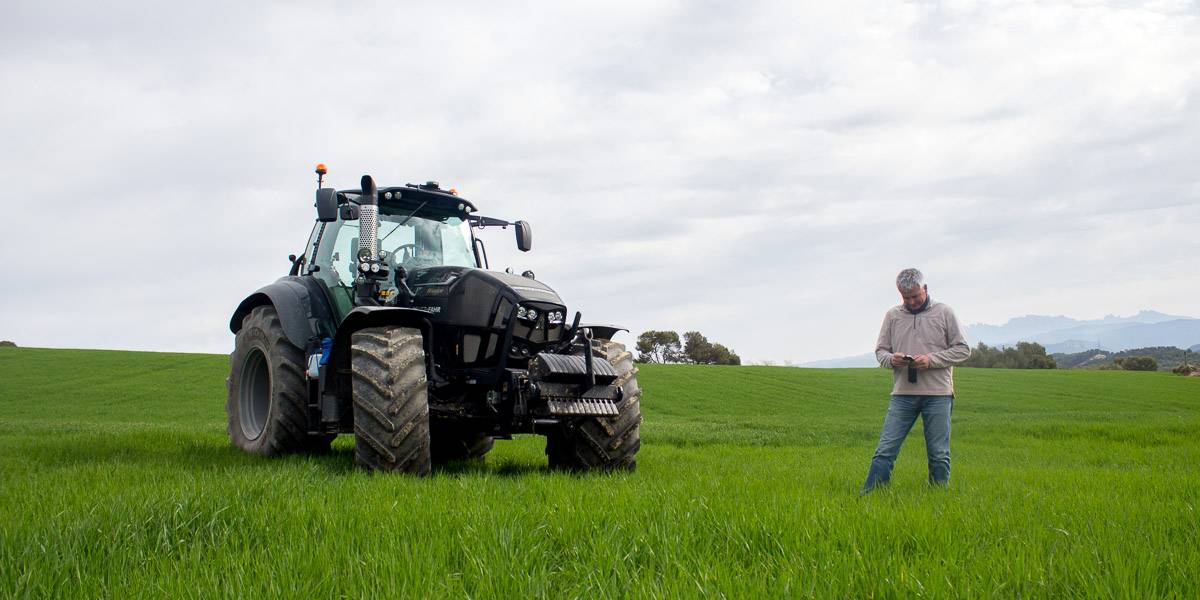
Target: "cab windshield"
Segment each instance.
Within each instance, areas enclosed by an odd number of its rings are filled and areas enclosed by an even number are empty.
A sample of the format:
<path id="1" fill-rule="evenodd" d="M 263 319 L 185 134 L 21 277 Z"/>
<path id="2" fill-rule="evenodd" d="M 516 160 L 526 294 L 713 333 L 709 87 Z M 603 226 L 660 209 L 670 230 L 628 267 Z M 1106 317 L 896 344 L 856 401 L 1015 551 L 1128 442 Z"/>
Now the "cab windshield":
<path id="1" fill-rule="evenodd" d="M 376 253 L 382 251 L 389 269 L 394 271 L 397 266 L 402 266 L 408 271 L 437 266 L 475 266 L 475 260 L 470 245 L 469 225 L 457 217 L 447 217 L 443 221 L 414 216 L 406 221 L 408 214 L 380 214 Z M 338 221 L 329 258 L 329 264 L 342 285 L 351 286 L 357 274 L 357 252 L 359 243 L 360 221 Z"/>
<path id="2" fill-rule="evenodd" d="M 417 217 L 407 218 L 408 214 L 381 214 L 378 235 L 379 244 L 376 250 L 385 252 L 385 260 L 390 267 L 402 266 L 409 270 L 440 266 L 456 266 L 475 267 L 475 259 L 470 244 L 470 235 L 465 222 L 455 216 L 439 220 Z"/>
<path id="3" fill-rule="evenodd" d="M 409 217 L 410 211 L 397 210 L 393 212 L 385 208 L 379 216 L 376 253 L 383 251 L 390 272 L 401 266 L 409 271 L 438 266 L 476 267 L 476 261 L 472 251 L 469 224 L 456 216 L 438 217 Z M 358 274 L 356 261 L 360 232 L 360 220 L 345 221 L 338 219 L 314 230 L 314 239 L 310 241 L 310 249 L 319 237 L 313 264 L 320 267 L 314 274 L 330 291 L 340 315 L 344 315 L 352 306 L 352 287 Z"/>

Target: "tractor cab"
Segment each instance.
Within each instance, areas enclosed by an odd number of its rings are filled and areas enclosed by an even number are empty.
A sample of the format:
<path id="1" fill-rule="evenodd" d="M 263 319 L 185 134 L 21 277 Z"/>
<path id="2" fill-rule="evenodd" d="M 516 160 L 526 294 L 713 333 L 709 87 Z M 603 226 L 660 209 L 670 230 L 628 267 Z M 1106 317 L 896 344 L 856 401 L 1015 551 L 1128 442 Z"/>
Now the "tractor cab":
<path id="1" fill-rule="evenodd" d="M 399 300 L 402 291 L 396 275 L 404 272 L 406 280 L 426 269 L 437 267 L 482 267 L 482 244 L 476 241 L 470 222 L 470 212 L 475 208 L 464 200 L 439 191 L 432 192 L 415 187 L 381 189 L 373 248 L 363 248 L 364 232 L 360 190 L 346 190 L 336 193 L 339 204 L 335 218 L 317 223 L 306 246 L 306 270 L 325 286 L 333 302 L 339 320 L 355 307 L 355 286 L 371 279 L 379 284 L 376 300 L 385 304 Z M 365 257 L 369 249 L 376 260 L 359 261 L 360 255 Z"/>

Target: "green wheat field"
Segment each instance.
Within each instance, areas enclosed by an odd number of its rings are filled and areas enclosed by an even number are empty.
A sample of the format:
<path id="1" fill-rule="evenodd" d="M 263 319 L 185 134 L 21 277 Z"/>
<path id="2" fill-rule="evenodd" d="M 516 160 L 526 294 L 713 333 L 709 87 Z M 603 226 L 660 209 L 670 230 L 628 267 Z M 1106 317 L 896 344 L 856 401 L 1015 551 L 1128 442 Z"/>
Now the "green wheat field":
<path id="1" fill-rule="evenodd" d="M 451 464 L 427 479 L 369 475 L 353 468 L 352 439 L 342 435 L 329 455 L 268 460 L 235 452 L 223 432 L 227 357 L 215 355 L 0 348 L 0 597 L 347 598 L 381 597 L 560 598 L 649 597 L 1070 597 L 1089 598 L 1200 597 L 1200 379 L 1139 372 L 960 370 L 953 422 L 951 487 L 931 490 L 925 483 L 924 447 L 919 423 L 904 446 L 890 488 L 864 498 L 857 496 L 882 423 L 891 375 L 881 370 L 816 370 L 770 367 L 642 366 L 643 442 L 636 474 L 579 476 L 546 471 L 542 437 L 500 441 L 483 465 Z"/>

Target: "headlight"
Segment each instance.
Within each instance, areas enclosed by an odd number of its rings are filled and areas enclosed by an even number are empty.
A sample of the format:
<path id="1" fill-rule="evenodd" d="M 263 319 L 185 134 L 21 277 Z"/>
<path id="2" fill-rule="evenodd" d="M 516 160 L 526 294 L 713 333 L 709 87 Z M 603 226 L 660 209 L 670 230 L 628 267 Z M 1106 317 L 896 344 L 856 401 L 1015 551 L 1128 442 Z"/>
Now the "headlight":
<path id="1" fill-rule="evenodd" d="M 554 311 L 548 314 L 548 320 L 550 324 L 561 324 L 564 319 L 564 313 L 560 311 Z"/>
<path id="2" fill-rule="evenodd" d="M 365 262 L 363 262 L 359 264 L 359 269 L 364 273 L 369 271 L 370 269 L 370 264 Z"/>
<path id="3" fill-rule="evenodd" d="M 527 311 L 527 320 L 536 320 L 539 314 L 537 310 L 533 308 L 529 308 Z"/>
<path id="4" fill-rule="evenodd" d="M 517 310 L 517 317 L 520 319 L 527 319 L 527 313 L 525 307 L 519 306 Z"/>
<path id="5" fill-rule="evenodd" d="M 374 273 L 378 273 L 380 270 L 380 265 L 377 263 L 372 263 L 370 266 L 370 270 Z"/>

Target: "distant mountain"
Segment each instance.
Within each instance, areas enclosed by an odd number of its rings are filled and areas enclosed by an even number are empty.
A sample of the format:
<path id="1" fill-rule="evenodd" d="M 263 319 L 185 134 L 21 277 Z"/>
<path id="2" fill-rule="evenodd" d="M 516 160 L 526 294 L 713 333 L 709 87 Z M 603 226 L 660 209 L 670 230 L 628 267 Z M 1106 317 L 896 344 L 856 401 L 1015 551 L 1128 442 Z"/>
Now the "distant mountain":
<path id="1" fill-rule="evenodd" d="M 1063 342 L 1043 344 L 1048 354 L 1061 353 L 1074 353 L 1083 352 L 1091 349 L 1095 349 L 1098 344 L 1094 341 L 1074 340 L 1068 340 Z"/>
<path id="2" fill-rule="evenodd" d="M 1020 341 L 1030 341 L 1048 345 L 1055 345 L 1067 342 L 1084 342 L 1090 347 L 1119 351 L 1133 348 L 1159 346 L 1177 346 L 1183 348 L 1189 347 L 1200 339 L 1200 319 L 1178 319 L 1152 324 L 1135 324 L 1087 325 L 1032 335 Z"/>
<path id="3" fill-rule="evenodd" d="M 878 366 L 873 352 L 849 357 L 830 359 L 801 363 L 797 366 L 805 368 L 851 368 L 874 367 Z"/>
<path id="4" fill-rule="evenodd" d="M 1113 315 L 1108 315 L 1098 321 L 1102 323 L 1137 323 L 1150 324 L 1183 319 L 1194 319 L 1194 317 L 1170 315 L 1151 310 L 1143 310 L 1138 313 L 1130 317 L 1121 317 Z"/>
<path id="5" fill-rule="evenodd" d="M 1166 346 L 1188 347 L 1200 340 L 1200 319 L 1165 314 L 1154 311 L 1143 311 L 1131 317 L 1108 316 L 1102 319 L 1090 320 L 1077 320 L 1062 316 L 1028 316 L 1015 318 L 1003 325 L 972 325 L 967 328 L 968 339 L 973 344 L 981 342 L 990 345 L 1012 345 L 1019 341 L 1039 342 L 1051 353 L 1078 352 L 1095 348 L 1117 351 L 1141 347 Z"/>
<path id="6" fill-rule="evenodd" d="M 1062 316 L 1044 316 L 1029 315 L 1013 318 L 1003 325 L 974 324 L 967 327 L 966 335 L 973 344 L 981 342 L 990 345 L 1006 343 L 1010 341 L 1023 339 L 1027 336 L 1049 331 L 1068 328 L 1079 325 L 1084 322 Z"/>

